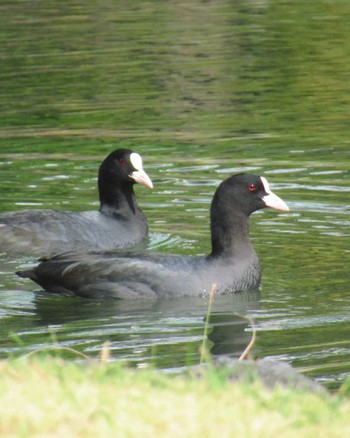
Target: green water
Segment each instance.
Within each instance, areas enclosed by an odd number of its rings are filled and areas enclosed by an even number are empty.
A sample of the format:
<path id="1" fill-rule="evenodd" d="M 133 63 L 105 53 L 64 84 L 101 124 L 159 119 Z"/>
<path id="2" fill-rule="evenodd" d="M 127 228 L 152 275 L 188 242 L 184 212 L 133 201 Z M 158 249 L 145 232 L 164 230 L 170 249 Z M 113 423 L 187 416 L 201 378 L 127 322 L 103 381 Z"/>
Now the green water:
<path id="1" fill-rule="evenodd" d="M 57 1 L 2 0 L 0 10 L 3 24 L 0 29 L 0 212 L 35 207 L 62 209 L 97 209 L 96 172 L 100 162 L 113 148 L 129 146 L 143 155 L 145 168 L 156 186 L 152 191 L 137 186 L 137 196 L 150 222 L 150 249 L 200 255 L 209 251 L 208 210 L 212 194 L 220 181 L 233 173 L 248 171 L 266 176 L 274 190 L 292 208 L 288 215 L 266 210 L 251 216 L 251 236 L 264 268 L 260 296 L 242 295 L 215 299 L 211 337 L 213 353 L 239 355 L 249 341 L 252 332 L 251 323 L 236 313 L 252 316 L 258 335 L 252 354 L 287 361 L 333 388 L 338 386 L 350 370 L 349 208 L 350 68 L 350 4 L 343 1 L 189 1 L 167 2 L 145 1 Z M 113 359 L 126 359 L 141 367 L 151 363 L 168 369 L 198 362 L 207 304 L 206 300 L 179 300 L 142 305 L 114 302 L 95 302 L 41 294 L 36 286 L 13 275 L 14 270 L 32 263 L 34 259 L 1 257 L 0 262 L 0 357 L 17 354 L 54 344 L 73 347 L 94 358 L 105 340 L 110 340 Z"/>

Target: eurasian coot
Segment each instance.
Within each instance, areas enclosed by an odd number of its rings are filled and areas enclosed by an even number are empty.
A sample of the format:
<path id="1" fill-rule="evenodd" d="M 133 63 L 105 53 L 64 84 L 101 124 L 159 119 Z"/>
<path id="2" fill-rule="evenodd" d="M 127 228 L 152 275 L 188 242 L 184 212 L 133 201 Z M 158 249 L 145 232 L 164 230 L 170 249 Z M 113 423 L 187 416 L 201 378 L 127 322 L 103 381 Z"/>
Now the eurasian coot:
<path id="1" fill-rule="evenodd" d="M 109 297 L 125 299 L 191 296 L 199 296 L 208 294 L 212 284 L 216 283 L 216 293 L 220 294 L 258 287 L 261 279 L 261 270 L 258 258 L 251 244 L 248 233 L 248 218 L 251 213 L 268 206 L 283 211 L 288 211 L 287 204 L 270 191 L 267 180 L 263 177 L 247 174 L 239 174 L 230 177 L 221 183 L 217 189 L 211 205 L 211 230 L 212 250 L 208 256 L 189 256 L 150 252 L 135 253 L 103 252 L 92 252 L 84 254 L 71 253 L 59 255 L 44 260 L 34 269 L 16 273 L 22 277 L 28 277 L 48 291 L 94 298 Z"/>
<path id="2" fill-rule="evenodd" d="M 138 243 L 147 236 L 148 230 L 146 218 L 137 203 L 133 187 L 136 182 L 149 188 L 153 187 L 151 180 L 142 168 L 142 159 L 139 154 L 128 149 L 117 149 L 106 157 L 100 166 L 98 177 L 98 185 L 100 201 L 100 211 L 62 211 L 42 209 L 34 209 L 0 214 L 0 252 L 43 255 L 72 250 L 83 251 L 98 249 L 109 249 L 127 246 Z"/>

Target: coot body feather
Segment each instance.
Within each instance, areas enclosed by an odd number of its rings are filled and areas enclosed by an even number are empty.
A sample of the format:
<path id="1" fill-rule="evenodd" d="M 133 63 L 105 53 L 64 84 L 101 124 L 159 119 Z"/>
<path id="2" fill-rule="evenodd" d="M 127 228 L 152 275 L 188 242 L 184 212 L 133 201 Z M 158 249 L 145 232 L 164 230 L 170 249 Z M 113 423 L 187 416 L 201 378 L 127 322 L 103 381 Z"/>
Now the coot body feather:
<path id="1" fill-rule="evenodd" d="M 150 252 L 137 253 L 127 252 L 90 252 L 86 254 L 72 253 L 58 255 L 44 260 L 34 269 L 17 273 L 21 276 L 30 278 L 48 291 L 94 298 L 109 297 L 125 299 L 192 296 L 208 295 L 213 282 L 216 286 L 216 293 L 223 294 L 258 287 L 261 279 L 261 270 L 258 258 L 250 242 L 248 232 L 248 218 L 251 213 L 267 206 L 284 211 L 288 210 L 287 205 L 278 197 L 271 192 L 265 178 L 253 175 L 241 174 L 232 176 L 221 183 L 214 196 L 211 207 L 211 226 L 212 252 L 206 256 L 188 256 Z"/>
<path id="2" fill-rule="evenodd" d="M 43 209 L 34 209 L 0 214 L 0 251 L 8 253 L 13 253 L 45 255 L 71 250 L 84 251 L 98 249 L 110 249 L 132 245 L 141 241 L 147 236 L 148 228 L 146 218 L 137 203 L 133 187 L 136 182 L 149 188 L 153 187 L 151 180 L 143 169 L 140 155 L 128 149 L 117 149 L 106 157 L 99 168 L 98 181 L 100 204 L 100 211 L 63 211 Z"/>

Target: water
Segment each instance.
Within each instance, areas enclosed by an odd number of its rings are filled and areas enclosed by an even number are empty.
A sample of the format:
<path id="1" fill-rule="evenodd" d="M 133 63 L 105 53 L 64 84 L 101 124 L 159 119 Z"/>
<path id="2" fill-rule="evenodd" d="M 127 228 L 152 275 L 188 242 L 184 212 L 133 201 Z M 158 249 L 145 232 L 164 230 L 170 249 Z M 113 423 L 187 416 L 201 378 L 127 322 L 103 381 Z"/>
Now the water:
<path id="1" fill-rule="evenodd" d="M 151 2 L 91 1 L 48 2 L 2 1 L 0 8 L 4 23 L 0 31 L 2 66 L 0 73 L 0 212 L 35 207 L 66 209 L 97 209 L 96 175 L 99 162 L 115 147 L 131 147 L 143 155 L 146 169 L 156 186 L 152 192 L 137 186 L 137 195 L 150 223 L 150 249 L 188 254 L 203 254 L 209 251 L 208 210 L 212 194 L 220 181 L 233 173 L 244 171 L 265 175 L 275 192 L 290 205 L 290 213 L 264 210 L 251 216 L 251 236 L 264 268 L 261 292 L 215 298 L 209 336 L 214 354 L 240 355 L 252 336 L 252 319 L 258 335 L 252 353 L 256 357 L 271 357 L 288 362 L 332 388 L 339 387 L 350 367 L 349 221 L 350 205 L 349 166 L 349 128 L 350 103 L 347 80 L 349 68 L 350 6 L 340 1 L 285 2 L 281 1 Z M 96 301 L 45 295 L 34 284 L 14 276 L 13 271 L 33 264 L 34 258 L 13 258 L 0 256 L 0 357 L 25 353 L 49 346 L 71 347 L 90 357 L 97 357 L 105 340 L 110 342 L 113 360 L 127 360 L 140 367 L 151 363 L 162 368 L 178 368 L 198 362 L 208 300 L 184 299 L 146 303 Z"/>

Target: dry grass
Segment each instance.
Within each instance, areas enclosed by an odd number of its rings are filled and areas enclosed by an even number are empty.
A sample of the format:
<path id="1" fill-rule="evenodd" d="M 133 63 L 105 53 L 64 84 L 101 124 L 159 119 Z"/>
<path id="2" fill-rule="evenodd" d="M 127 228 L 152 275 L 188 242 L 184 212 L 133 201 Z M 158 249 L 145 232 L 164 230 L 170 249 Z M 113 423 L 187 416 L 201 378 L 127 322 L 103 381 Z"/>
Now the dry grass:
<path id="1" fill-rule="evenodd" d="M 221 374 L 210 369 L 200 378 L 185 376 L 172 376 L 153 370 L 130 370 L 115 364 L 79 364 L 50 359 L 28 358 L 26 359 L 0 362 L 0 399 L 1 407 L 0 436 L 81 437 L 104 437 L 108 436 L 127 437 L 194 437 L 198 436 L 215 437 L 311 437 L 318 436 L 337 437 L 350 436 L 350 401 L 334 397 L 326 398 L 317 395 L 278 389 L 269 392 L 258 383 L 251 385 L 231 382 Z"/>

